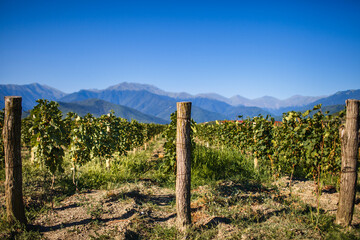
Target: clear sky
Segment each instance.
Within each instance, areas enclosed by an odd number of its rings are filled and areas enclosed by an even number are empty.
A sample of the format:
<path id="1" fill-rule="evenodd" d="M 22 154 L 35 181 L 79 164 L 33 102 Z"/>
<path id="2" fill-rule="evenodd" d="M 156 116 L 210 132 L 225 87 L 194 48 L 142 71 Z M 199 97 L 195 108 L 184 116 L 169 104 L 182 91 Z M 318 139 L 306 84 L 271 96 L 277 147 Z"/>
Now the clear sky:
<path id="1" fill-rule="evenodd" d="M 54 87 L 67 93 L 92 88 L 103 89 L 124 81 L 151 84 L 166 91 L 177 92 L 183 91 L 193 94 L 214 92 L 227 97 L 239 95 L 249 98 L 255 98 L 267 95 L 283 99 L 296 94 L 311 96 L 329 95 L 341 90 L 360 89 L 360 0 L 330 0 L 244 1 L 208 0 L 204 1 L 170 0 L 163 1 L 149 0 L 144 1 L 128 0 L 107 1 L 53 0 L 40 1 L 34 0 L 0 0 L 0 84 L 26 84 L 36 82 Z"/>

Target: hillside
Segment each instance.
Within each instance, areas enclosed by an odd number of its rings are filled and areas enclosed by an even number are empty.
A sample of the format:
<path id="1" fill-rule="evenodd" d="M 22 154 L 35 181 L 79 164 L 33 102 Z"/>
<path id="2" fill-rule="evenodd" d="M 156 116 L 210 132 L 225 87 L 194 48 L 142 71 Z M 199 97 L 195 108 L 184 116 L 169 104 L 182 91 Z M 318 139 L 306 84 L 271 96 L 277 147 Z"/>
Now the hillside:
<path id="1" fill-rule="evenodd" d="M 356 90 L 354 90 L 340 91 L 330 96 L 323 98 L 320 99 L 311 103 L 311 105 L 313 105 L 322 104 L 323 106 L 338 105 L 338 104 L 345 105 L 345 101 L 348 99 L 355 99 L 360 100 L 360 89 Z M 309 105 L 306 106 L 309 107 Z"/>
<path id="2" fill-rule="evenodd" d="M 66 102 L 80 101 L 91 98 L 97 98 L 116 104 L 120 104 L 128 107 L 133 108 L 146 114 L 150 114 L 163 119 L 168 120 L 171 113 L 176 110 L 176 102 L 181 101 L 191 101 L 193 105 L 193 118 L 198 122 L 205 122 L 214 120 L 231 119 L 236 119 L 237 115 L 242 115 L 246 117 L 252 117 L 261 114 L 270 114 L 270 112 L 255 107 L 237 106 L 236 107 L 221 101 L 204 97 L 182 98 L 174 98 L 167 96 L 154 94 L 155 90 L 148 91 L 134 87 L 132 90 L 125 90 L 131 88 L 127 84 L 128 88 L 111 87 L 107 89 L 94 91 L 95 90 L 83 90 L 68 95 L 62 98 L 61 101 Z"/>
<path id="3" fill-rule="evenodd" d="M 226 103 L 232 106 L 237 106 L 239 105 L 249 107 L 253 107 L 273 109 L 278 109 L 283 107 L 300 106 L 304 106 L 319 99 L 323 98 L 323 96 L 306 96 L 296 95 L 286 99 L 282 100 L 269 96 L 265 96 L 258 98 L 254 99 L 250 99 L 237 95 L 230 98 L 225 97 L 220 95 L 216 93 L 200 93 L 196 95 L 192 95 L 184 92 L 177 93 L 171 92 L 167 92 L 156 87 L 152 85 L 146 84 L 132 83 L 125 82 L 109 87 L 106 90 L 127 91 L 125 90 L 134 91 L 146 91 L 157 95 L 170 97 L 177 100 L 194 101 L 194 99 L 201 99 L 216 100 L 220 102 Z"/>
<path id="4" fill-rule="evenodd" d="M 41 85 L 37 83 L 32 83 L 34 84 L 22 85 L 9 84 L 5 85 L 0 85 L 0 106 L 4 107 L 4 96 L 22 96 L 22 106 L 24 112 L 31 109 L 37 104 L 35 100 L 43 98 L 50 100 L 57 100 L 66 95 L 66 94 L 56 89 L 49 87 L 45 85 Z"/>
<path id="5" fill-rule="evenodd" d="M 70 94 L 66 94 L 53 88 L 39 84 L 19 85 L 0 85 L 0 102 L 4 107 L 4 102 L 3 97 L 7 95 L 19 95 L 23 97 L 23 110 L 26 111 L 33 108 L 36 104 L 36 99 L 43 98 L 62 102 L 65 109 L 64 103 L 69 103 L 83 101 L 91 99 L 99 99 L 115 105 L 121 105 L 138 111 L 146 115 L 161 119 L 167 122 L 169 121 L 170 114 L 176 110 L 176 102 L 181 101 L 191 101 L 193 105 L 192 115 L 196 122 L 206 122 L 215 120 L 236 119 L 240 114 L 244 117 L 253 117 L 260 114 L 265 115 L 271 115 L 275 117 L 281 116 L 283 112 L 294 111 L 304 111 L 308 109 L 312 109 L 315 105 L 322 103 L 325 108 L 327 106 L 344 105 L 346 99 L 360 99 L 360 90 L 351 90 L 338 92 L 327 97 L 295 96 L 282 100 L 273 97 L 267 96 L 251 100 L 237 95 L 231 98 L 224 97 L 215 93 L 193 95 L 186 93 L 173 93 L 164 91 L 154 86 L 146 84 L 132 83 L 125 82 L 100 90 L 88 90 L 84 89 Z M 102 110 L 96 107 L 92 108 L 82 104 L 70 107 L 80 112 L 90 112 L 96 115 L 100 112 L 109 111 L 108 107 Z M 125 110 L 121 113 L 125 116 L 133 116 L 132 113 L 125 114 Z M 342 108 L 337 106 L 336 109 Z"/>
<path id="6" fill-rule="evenodd" d="M 87 115 L 85 114 L 90 113 L 97 117 L 108 113 L 112 110 L 114 110 L 116 116 L 130 120 L 135 119 L 140 122 L 147 123 L 151 123 L 166 124 L 170 122 L 153 116 L 144 114 L 139 111 L 124 106 L 113 104 L 112 103 L 97 99 L 88 99 L 86 100 L 68 103 L 64 102 L 59 102 L 60 108 L 64 115 L 69 112 L 74 112 L 82 116 Z"/>
<path id="7" fill-rule="evenodd" d="M 170 119 L 170 114 L 176 111 L 176 104 L 177 100 L 166 96 L 159 95 L 143 90 L 125 90 L 107 89 L 99 92 L 83 90 L 72 94 L 68 95 L 61 99 L 62 101 L 67 102 L 77 101 L 86 99 L 90 97 L 101 99 L 116 104 L 120 104 L 137 110 L 142 112 L 146 114 L 152 115 L 163 119 L 167 121 Z M 196 104 L 193 104 L 192 115 L 193 119 L 198 122 L 205 122 L 214 120 L 219 119 L 224 119 L 227 117 L 221 114 L 197 107 Z"/>
<path id="8" fill-rule="evenodd" d="M 339 111 L 343 109 L 345 105 L 345 101 L 348 99 L 355 99 L 360 100 L 360 89 L 358 90 L 354 90 L 340 91 L 330 96 L 319 99 L 304 106 L 287 107 L 278 109 L 276 110 L 270 109 L 266 109 L 269 111 L 273 114 L 277 116 L 281 116 L 283 112 L 294 111 L 305 111 L 309 109 L 313 109 L 313 107 L 319 104 L 322 104 L 322 107 L 323 111 L 329 111 L 330 113 L 331 114 Z"/>

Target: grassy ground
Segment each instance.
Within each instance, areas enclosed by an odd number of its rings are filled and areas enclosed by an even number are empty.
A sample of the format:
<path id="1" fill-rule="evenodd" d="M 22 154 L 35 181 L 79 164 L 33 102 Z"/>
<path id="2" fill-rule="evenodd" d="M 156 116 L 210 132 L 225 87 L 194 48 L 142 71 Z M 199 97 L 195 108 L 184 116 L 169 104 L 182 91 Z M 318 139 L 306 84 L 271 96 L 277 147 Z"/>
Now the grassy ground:
<path id="1" fill-rule="evenodd" d="M 185 233 L 179 232 L 175 226 L 176 217 L 175 200 L 175 178 L 173 169 L 167 168 L 162 149 L 162 139 L 151 143 L 147 150 L 140 150 L 125 157 L 114 156 L 110 169 L 106 169 L 97 158 L 79 169 L 78 176 L 78 192 L 72 182 L 71 164 L 67 163 L 65 173 L 57 176 L 55 186 L 51 189 L 51 176 L 45 171 L 31 163 L 25 151 L 23 156 L 24 198 L 26 209 L 26 214 L 29 224 L 28 228 L 7 224 L 5 219 L 4 188 L 2 183 L 0 195 L 0 239 L 185 239 L 333 239 L 360 239 L 359 222 L 351 228 L 344 229 L 334 224 L 334 210 L 326 207 L 317 208 L 310 200 L 316 198 L 315 194 L 311 191 L 304 193 L 305 187 L 311 188 L 314 184 L 309 181 L 294 181 L 293 191 L 291 195 L 285 178 L 281 178 L 274 182 L 272 176 L 254 171 L 252 163 L 238 153 L 230 150 L 208 149 L 200 146 L 195 149 L 192 172 L 192 195 L 191 204 L 193 226 Z M 355 218 L 360 218 L 358 204 L 355 210 Z M 335 198 L 331 193 L 324 193 L 322 197 Z M 4 181 L 4 171 L 1 171 L 1 180 Z"/>

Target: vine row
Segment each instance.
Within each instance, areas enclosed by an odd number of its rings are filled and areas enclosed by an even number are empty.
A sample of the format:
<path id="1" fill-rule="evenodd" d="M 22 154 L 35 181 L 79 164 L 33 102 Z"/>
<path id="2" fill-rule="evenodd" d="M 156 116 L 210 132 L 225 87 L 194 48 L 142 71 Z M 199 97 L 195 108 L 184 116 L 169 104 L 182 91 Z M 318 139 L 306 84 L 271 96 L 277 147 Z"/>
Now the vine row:
<path id="1" fill-rule="evenodd" d="M 57 102 L 39 99 L 36 106 L 30 111 L 30 115 L 22 120 L 22 145 L 27 148 L 31 149 L 33 163 L 46 168 L 55 176 L 56 172 L 63 172 L 65 152 L 67 152 L 73 164 L 74 182 L 75 184 L 75 174 L 78 167 L 88 162 L 95 157 L 99 158 L 103 162 L 108 164 L 114 153 L 125 155 L 129 151 L 142 145 L 163 131 L 165 125 L 140 123 L 135 120 L 129 121 L 120 117 L 116 117 L 113 111 L 106 115 L 103 115 L 97 118 L 90 114 L 83 117 L 71 112 L 64 118 Z M 0 111 L 0 126 L 2 131 L 3 119 L 3 111 Z M 0 158 L 3 163 L 3 144 L 1 144 L 0 153 Z"/>
<path id="2" fill-rule="evenodd" d="M 230 121 L 216 122 L 212 124 L 197 124 L 196 136 L 197 141 L 203 144 L 221 147 L 229 147 L 253 158 L 255 167 L 262 171 L 268 171 L 275 176 L 282 174 L 288 174 L 292 177 L 295 173 L 300 176 L 318 178 L 322 172 L 332 175 L 338 175 L 340 171 L 341 159 L 341 146 L 339 132 L 345 112 L 345 110 L 335 115 L 330 115 L 321 111 L 321 105 L 317 105 L 313 109 L 302 113 L 293 111 L 284 114 L 281 122 L 275 122 L 273 118 L 260 116 L 246 119 L 242 121 Z"/>

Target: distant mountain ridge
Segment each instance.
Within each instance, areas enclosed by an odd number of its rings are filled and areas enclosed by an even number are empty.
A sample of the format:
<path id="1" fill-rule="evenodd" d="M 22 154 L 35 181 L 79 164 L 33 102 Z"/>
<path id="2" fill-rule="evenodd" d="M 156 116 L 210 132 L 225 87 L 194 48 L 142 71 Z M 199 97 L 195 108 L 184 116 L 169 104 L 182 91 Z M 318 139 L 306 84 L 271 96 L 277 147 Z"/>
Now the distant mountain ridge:
<path id="1" fill-rule="evenodd" d="M 4 96 L 22 96 L 22 106 L 24 110 L 28 110 L 33 108 L 36 104 L 36 99 L 44 98 L 50 100 L 57 100 L 65 96 L 66 94 L 54 88 L 45 85 L 41 85 L 37 83 L 22 85 L 10 84 L 4 85 L 0 85 L 0 102 L 1 106 L 4 106 Z"/>
<path id="2" fill-rule="evenodd" d="M 84 116 L 88 113 L 92 113 L 96 117 L 109 113 L 112 110 L 114 110 L 115 115 L 126 119 L 130 121 L 133 119 L 135 119 L 140 122 L 145 123 L 149 123 L 166 124 L 170 122 L 163 119 L 147 115 L 141 112 L 134 109 L 119 105 L 108 102 L 103 100 L 97 99 L 88 99 L 86 100 L 68 103 L 64 102 L 58 102 L 60 106 L 59 108 L 64 115 L 70 112 L 74 112 L 80 115 L 80 116 Z"/>
<path id="3" fill-rule="evenodd" d="M 104 90 L 126 91 L 145 91 L 158 95 L 165 96 L 173 98 L 184 98 L 182 99 L 190 98 L 193 96 L 191 95 L 183 92 L 177 93 L 167 92 L 160 89 L 152 85 L 147 84 L 133 83 L 124 82 L 113 86 L 111 86 Z"/>
<path id="4" fill-rule="evenodd" d="M 143 90 L 118 90 L 113 88 L 99 91 L 92 91 L 82 90 L 78 92 L 71 94 L 67 95 L 59 100 L 65 102 L 82 101 L 91 98 L 95 98 L 104 100 L 112 103 L 126 106 L 137 110 L 146 114 L 161 118 L 168 121 L 170 118 L 170 114 L 176 111 L 176 104 L 177 100 L 173 98 L 163 95 L 159 95 Z M 211 121 L 219 119 L 223 119 L 227 118 L 220 113 L 213 112 L 195 105 L 193 105 L 192 113 L 194 120 L 200 122 Z"/>
<path id="5" fill-rule="evenodd" d="M 250 99 L 237 95 L 230 98 L 227 98 L 216 93 L 201 93 L 196 95 L 192 95 L 184 92 L 177 93 L 169 92 L 164 91 L 152 85 L 146 84 L 132 83 L 124 82 L 122 83 L 108 87 L 106 90 L 127 91 L 125 90 L 136 91 L 147 91 L 153 93 L 157 95 L 165 96 L 177 99 L 186 100 L 201 98 L 210 99 L 219 101 L 224 102 L 230 105 L 235 106 L 240 105 L 250 107 L 256 107 L 270 109 L 279 109 L 284 107 L 299 106 L 304 106 L 319 99 L 326 97 L 324 96 L 316 96 L 316 97 L 296 95 L 286 99 L 282 100 L 270 96 L 266 96 L 259 98 L 254 99 Z"/>
<path id="6" fill-rule="evenodd" d="M 297 95 L 283 100 L 280 100 L 276 98 L 268 96 L 266 96 L 252 100 L 251 104 L 262 108 L 269 109 L 279 109 L 284 107 L 303 106 L 304 106 L 317 100 L 323 97 L 320 96 L 316 97 L 314 97 L 313 97 Z"/>
<path id="7" fill-rule="evenodd" d="M 337 110 L 342 110 L 345 105 L 345 101 L 348 99 L 353 99 L 360 100 L 360 89 L 357 90 L 353 90 L 339 91 L 334 94 L 327 97 L 324 97 L 317 100 L 308 104 L 303 106 L 285 107 L 275 110 L 271 112 L 276 115 L 280 115 L 284 112 L 293 111 L 304 111 L 310 109 L 319 104 L 322 104 L 323 107 L 327 107 L 326 110 L 330 110 L 330 113 L 334 113 L 336 109 Z"/>
<path id="8" fill-rule="evenodd" d="M 325 106 L 335 105 L 340 104 L 345 104 L 345 101 L 348 99 L 355 99 L 359 100 L 360 93 L 360 89 L 356 90 L 352 89 L 354 90 L 341 91 L 337 92 L 334 94 L 330 96 L 323 98 L 317 100 L 311 103 L 312 106 L 312 104 L 316 105 L 321 104 Z M 308 104 L 307 107 L 309 106 Z"/>
<path id="9" fill-rule="evenodd" d="M 176 110 L 176 102 L 181 101 L 191 101 L 193 105 L 192 111 L 192 115 L 195 121 L 200 122 L 228 119 L 235 119 L 240 115 L 247 117 L 253 117 L 260 114 L 264 115 L 281 116 L 283 112 L 292 110 L 299 111 L 310 109 L 315 105 L 321 103 L 325 106 L 339 105 L 335 107 L 329 109 L 339 109 L 345 104 L 345 100 L 350 98 L 355 99 L 360 99 L 360 90 L 351 90 L 338 92 L 330 96 L 324 97 L 318 97 L 294 96 L 285 100 L 281 100 L 268 96 L 251 100 L 237 95 L 231 98 L 227 98 L 215 93 L 193 95 L 186 93 L 173 93 L 164 91 L 154 86 L 146 84 L 132 83 L 125 82 L 100 90 L 96 89 L 82 90 L 72 93 L 66 94 L 53 88 L 43 85 L 38 84 L 18 85 L 11 84 L 5 85 L 0 85 L 0 103 L 4 106 L 3 97 L 7 95 L 18 95 L 23 96 L 23 109 L 26 110 L 32 109 L 36 105 L 35 101 L 39 98 L 44 98 L 61 102 L 62 106 L 68 110 L 75 109 L 83 113 L 90 110 L 92 113 L 108 111 L 110 105 L 114 108 L 122 107 L 126 109 L 122 113 L 136 111 L 156 119 L 161 119 L 167 122 L 169 121 L 170 114 Z M 101 107 L 97 108 L 95 99 L 103 101 L 97 102 Z M 88 107 L 91 102 L 93 107 Z"/>
<path id="10" fill-rule="evenodd" d="M 67 95 L 59 100 L 66 102 L 79 101 L 91 98 L 96 98 L 133 108 L 146 114 L 150 114 L 154 116 L 168 120 L 171 113 L 176 110 L 176 102 L 181 101 L 191 101 L 193 105 L 193 117 L 195 121 L 202 122 L 223 119 L 236 119 L 237 115 L 242 115 L 252 117 L 261 114 L 266 115 L 271 113 L 267 111 L 259 108 L 241 106 L 235 107 L 227 103 L 218 100 L 187 95 L 183 98 L 178 97 L 174 98 L 163 92 L 160 95 L 153 92 L 160 92 L 155 88 L 149 89 L 148 85 L 145 85 L 144 88 L 140 88 L 141 85 L 137 84 L 133 87 L 130 88 L 128 84 L 124 85 L 112 87 L 102 90 L 83 90 Z M 241 108 L 241 112 L 237 111 Z"/>

